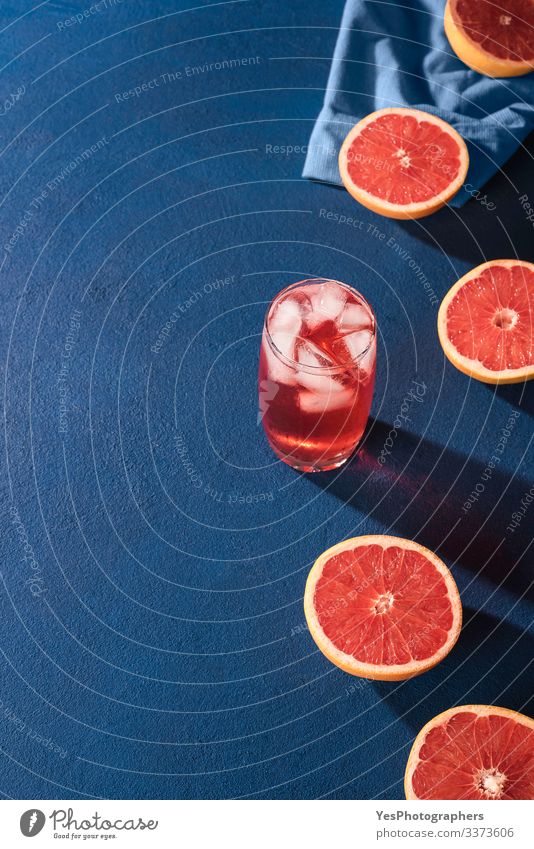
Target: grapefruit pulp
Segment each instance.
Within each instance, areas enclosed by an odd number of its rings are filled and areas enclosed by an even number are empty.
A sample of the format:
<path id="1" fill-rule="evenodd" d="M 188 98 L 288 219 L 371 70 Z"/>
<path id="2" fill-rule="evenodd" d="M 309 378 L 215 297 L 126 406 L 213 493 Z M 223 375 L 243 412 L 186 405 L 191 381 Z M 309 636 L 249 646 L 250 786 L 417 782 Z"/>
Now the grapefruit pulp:
<path id="1" fill-rule="evenodd" d="M 460 135 L 442 119 L 420 110 L 408 108 L 386 108 L 372 113 L 356 124 L 348 134 L 340 150 L 338 163 L 342 182 L 351 195 L 364 206 L 384 216 L 398 219 L 419 218 L 429 215 L 442 207 L 460 189 L 468 169 L 469 159 L 466 146 Z"/>
<path id="2" fill-rule="evenodd" d="M 403 680 L 419 674 L 431 668 L 446 656 L 456 642 L 461 628 L 462 612 L 459 594 L 451 573 L 436 555 L 417 543 L 401 538 L 382 535 L 369 535 L 346 540 L 325 551 L 316 561 L 309 574 L 305 588 L 304 609 L 310 633 L 321 651 L 333 663 L 348 673 L 361 677 L 380 680 Z"/>
<path id="3" fill-rule="evenodd" d="M 517 260 L 495 260 L 480 265 L 461 278 L 449 291 L 442 302 L 438 315 L 438 331 L 440 342 L 447 357 L 459 370 L 483 382 L 492 383 L 516 383 L 534 378 L 534 264 Z"/>
<path id="4" fill-rule="evenodd" d="M 416 738 L 409 757 L 405 775 L 405 794 L 407 799 L 438 800 L 514 800 L 534 799 L 534 720 L 517 712 L 500 707 L 481 705 L 468 705 L 450 709 L 439 715 L 425 725 Z"/>
<path id="5" fill-rule="evenodd" d="M 534 69 L 534 2 L 529 0 L 448 0 L 445 11 L 444 24 L 446 34 L 453 50 L 462 61 L 477 72 L 493 77 L 508 77 L 526 74 Z"/>

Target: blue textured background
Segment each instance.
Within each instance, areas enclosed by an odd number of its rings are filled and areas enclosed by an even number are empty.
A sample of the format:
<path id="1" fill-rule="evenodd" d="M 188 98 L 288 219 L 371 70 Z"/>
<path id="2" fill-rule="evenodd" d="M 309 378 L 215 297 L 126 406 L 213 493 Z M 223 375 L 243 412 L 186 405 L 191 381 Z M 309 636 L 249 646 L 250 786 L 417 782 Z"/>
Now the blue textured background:
<path id="1" fill-rule="evenodd" d="M 465 378 L 444 359 L 436 335 L 437 301 L 463 272 L 488 258 L 516 255 L 534 261 L 534 232 L 518 198 L 526 193 L 534 204 L 534 144 L 528 144 L 486 188 L 492 210 L 473 199 L 462 211 L 445 210 L 419 223 L 395 223 L 359 208 L 344 191 L 300 179 L 305 151 L 278 153 L 275 146 L 305 146 L 320 107 L 343 4 L 337 2 L 245 3 L 139 3 L 111 4 L 68 27 L 61 22 L 90 3 L 1 3 L 0 100 L 14 102 L 0 110 L 1 356 L 6 413 L 2 481 L 0 660 L 0 793 L 13 798 L 174 797 L 402 798 L 402 779 L 409 746 L 424 721 L 456 703 L 493 702 L 528 712 L 533 688 L 532 505 L 514 532 L 507 528 L 532 482 L 533 385 L 496 390 Z M 379 366 L 372 420 L 361 455 L 340 473 L 302 477 L 274 459 L 256 422 L 257 351 L 265 305 L 284 285 L 309 275 L 328 275 L 356 285 L 373 304 L 380 325 Z M 411 682 L 390 685 L 355 680 L 330 665 L 316 649 L 303 624 L 302 597 L 306 574 L 320 551 L 347 536 L 377 531 L 409 536 L 435 549 L 452 568 L 462 593 L 466 624 L 456 649 L 438 668 Z M 426 385 L 422 403 L 413 403 L 384 466 L 377 459 L 414 379 Z M 501 460 L 470 512 L 462 511 L 511 420 Z M 210 63 L 258 56 L 256 63 L 209 69 Z M 116 95 L 155 79 L 160 81 L 125 101 Z M 336 222 L 328 212 L 357 218 L 356 226 Z M 427 277 L 438 298 L 431 297 L 414 265 Z"/>

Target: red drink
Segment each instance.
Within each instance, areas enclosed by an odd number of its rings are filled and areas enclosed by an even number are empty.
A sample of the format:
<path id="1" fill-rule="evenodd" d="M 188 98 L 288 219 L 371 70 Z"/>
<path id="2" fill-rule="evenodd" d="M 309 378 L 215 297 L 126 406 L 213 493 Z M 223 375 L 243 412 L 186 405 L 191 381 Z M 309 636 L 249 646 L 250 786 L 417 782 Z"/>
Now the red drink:
<path id="1" fill-rule="evenodd" d="M 340 466 L 353 452 L 364 432 L 370 409 L 374 387 L 376 356 L 376 325 L 373 311 L 362 296 L 352 288 L 336 281 L 317 278 L 294 284 L 283 290 L 271 303 L 265 319 L 259 365 L 259 413 L 269 442 L 276 455 L 291 466 L 302 471 L 322 471 Z"/>

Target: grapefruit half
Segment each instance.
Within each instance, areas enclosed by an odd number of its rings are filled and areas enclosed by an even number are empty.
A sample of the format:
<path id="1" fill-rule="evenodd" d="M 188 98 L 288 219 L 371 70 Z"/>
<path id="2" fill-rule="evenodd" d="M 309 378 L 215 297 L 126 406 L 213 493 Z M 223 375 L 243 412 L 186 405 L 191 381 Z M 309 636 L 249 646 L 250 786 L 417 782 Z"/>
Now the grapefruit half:
<path id="1" fill-rule="evenodd" d="M 462 61 L 477 72 L 493 77 L 509 77 L 527 74 L 534 69 L 534 2 L 530 0 L 460 0 L 448 0 L 445 10 L 444 25 L 446 34 L 453 50 Z"/>
<path id="2" fill-rule="evenodd" d="M 333 663 L 348 673 L 361 677 L 380 680 L 403 680 L 425 672 L 445 657 L 455 644 L 461 628 L 462 612 L 459 594 L 453 577 L 443 562 L 432 552 L 417 543 L 401 538 L 383 535 L 368 535 L 343 541 L 324 552 L 316 561 L 307 579 L 304 598 L 304 610 L 310 633 L 322 653 Z"/>
<path id="3" fill-rule="evenodd" d="M 461 371 L 483 382 L 490 383 L 516 383 L 534 378 L 534 264 L 517 260 L 494 260 L 480 265 L 462 277 L 449 291 L 443 300 L 438 313 L 438 332 L 441 345 L 448 359 Z"/>
<path id="4" fill-rule="evenodd" d="M 409 757 L 405 775 L 405 794 L 407 799 L 420 800 L 521 800 L 534 799 L 534 720 L 517 712 L 500 707 L 481 705 L 467 705 L 450 709 L 437 716 L 424 726 L 416 738 Z"/>
<path id="5" fill-rule="evenodd" d="M 340 150 L 338 163 L 342 182 L 351 195 L 364 206 L 384 216 L 398 219 L 419 218 L 429 215 L 445 205 L 463 184 L 469 164 L 468 151 L 462 138 L 448 123 L 435 116 L 420 110 L 408 108 L 386 108 L 372 113 L 356 124 L 348 134 Z"/>

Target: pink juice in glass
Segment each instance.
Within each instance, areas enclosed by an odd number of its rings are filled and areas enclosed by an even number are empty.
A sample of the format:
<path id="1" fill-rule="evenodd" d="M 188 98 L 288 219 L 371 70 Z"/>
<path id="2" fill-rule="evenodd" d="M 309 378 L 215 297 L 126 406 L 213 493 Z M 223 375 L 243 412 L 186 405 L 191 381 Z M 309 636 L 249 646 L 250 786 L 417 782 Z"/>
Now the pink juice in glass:
<path id="1" fill-rule="evenodd" d="M 322 471 L 338 467 L 353 453 L 364 432 L 372 401 L 376 364 L 376 323 L 372 308 L 358 292 L 346 284 L 322 278 L 315 278 L 291 285 L 278 294 L 269 307 L 264 324 L 259 367 L 259 413 L 269 444 L 277 456 L 292 467 L 305 472 Z"/>

